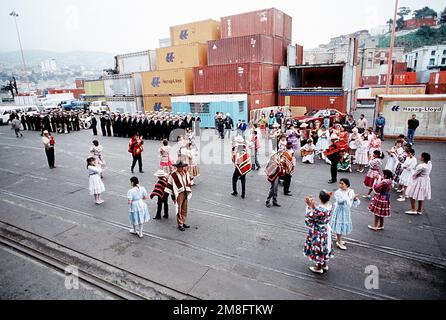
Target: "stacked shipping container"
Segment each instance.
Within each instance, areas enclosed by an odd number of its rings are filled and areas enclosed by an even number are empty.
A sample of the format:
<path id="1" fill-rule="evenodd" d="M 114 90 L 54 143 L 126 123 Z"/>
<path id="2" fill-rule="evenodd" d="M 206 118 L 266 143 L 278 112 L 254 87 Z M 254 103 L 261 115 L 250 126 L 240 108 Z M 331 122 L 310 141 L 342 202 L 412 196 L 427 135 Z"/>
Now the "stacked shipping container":
<path id="1" fill-rule="evenodd" d="M 438 71 L 440 72 L 431 73 L 430 76 L 429 83 L 427 86 L 426 94 L 445 94 L 446 92 L 446 71 Z"/>
<path id="2" fill-rule="evenodd" d="M 193 67 L 207 65 L 207 40 L 220 39 L 220 22 L 212 20 L 206 20 L 171 27 L 170 30 L 172 46 L 157 49 L 158 66 L 156 71 L 144 72 L 142 75 L 142 91 L 144 103 L 144 109 L 148 111 L 171 110 L 171 96 L 185 95 L 193 93 Z"/>
<path id="3" fill-rule="evenodd" d="M 194 67 L 194 94 L 223 94 L 244 93 L 248 94 L 248 110 L 272 106 L 277 104 L 277 89 L 279 66 L 286 64 L 287 48 L 291 41 L 291 17 L 276 9 L 268 9 L 221 18 L 221 39 L 208 42 L 208 58 L 209 66 Z"/>

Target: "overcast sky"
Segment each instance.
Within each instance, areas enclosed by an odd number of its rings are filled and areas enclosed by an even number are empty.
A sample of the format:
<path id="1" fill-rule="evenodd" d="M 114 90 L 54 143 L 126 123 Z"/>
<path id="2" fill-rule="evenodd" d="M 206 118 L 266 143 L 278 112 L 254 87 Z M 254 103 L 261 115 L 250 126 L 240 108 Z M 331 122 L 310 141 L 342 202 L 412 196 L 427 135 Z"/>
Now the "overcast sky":
<path id="1" fill-rule="evenodd" d="M 114 53 L 124 53 L 158 47 L 158 38 L 169 37 L 169 26 L 210 18 L 218 19 L 223 16 L 273 7 L 278 8 L 293 17 L 293 42 L 302 44 L 307 48 L 317 47 L 320 43 L 327 43 L 331 37 L 384 24 L 393 14 L 394 0 L 305 0 L 188 0 L 118 0 L 15 0 L 2 2 L 0 9 L 0 51 L 13 51 L 19 48 L 13 20 L 8 14 L 14 9 L 20 15 L 18 19 L 24 49 L 39 49 L 63 52 L 77 50 L 100 51 Z M 442 0 L 421 1 L 417 0 L 400 0 L 399 6 L 408 6 L 413 10 L 429 5 L 438 12 L 444 9 L 446 1 Z"/>

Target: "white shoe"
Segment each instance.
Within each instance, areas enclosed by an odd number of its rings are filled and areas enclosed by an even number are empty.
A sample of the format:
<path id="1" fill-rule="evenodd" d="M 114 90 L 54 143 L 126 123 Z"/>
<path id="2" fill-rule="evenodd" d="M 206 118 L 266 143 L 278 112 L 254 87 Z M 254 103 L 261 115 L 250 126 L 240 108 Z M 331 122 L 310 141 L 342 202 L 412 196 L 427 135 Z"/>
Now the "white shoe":
<path id="1" fill-rule="evenodd" d="M 137 233 L 134 229 L 130 229 L 129 232 L 134 235 L 137 235 Z"/>
<path id="2" fill-rule="evenodd" d="M 379 229 L 379 228 L 369 225 L 368 224 L 368 228 L 374 231 L 378 231 Z"/>
<path id="3" fill-rule="evenodd" d="M 397 199 L 397 201 L 402 202 L 406 201 L 406 200 L 405 196 L 404 198 L 401 197 Z"/>
<path id="4" fill-rule="evenodd" d="M 342 250 L 347 250 L 347 248 L 344 244 L 337 242 L 336 243 L 337 247 Z"/>
<path id="5" fill-rule="evenodd" d="M 409 210 L 410 211 L 405 211 L 406 214 L 411 215 L 416 215 L 419 213 L 417 211 L 413 211 Z"/>
<path id="6" fill-rule="evenodd" d="M 323 274 L 324 270 L 322 269 L 318 269 L 315 267 L 309 267 L 310 270 L 314 273 L 319 274 Z"/>
<path id="7" fill-rule="evenodd" d="M 143 238 L 143 233 L 138 233 L 139 238 Z"/>

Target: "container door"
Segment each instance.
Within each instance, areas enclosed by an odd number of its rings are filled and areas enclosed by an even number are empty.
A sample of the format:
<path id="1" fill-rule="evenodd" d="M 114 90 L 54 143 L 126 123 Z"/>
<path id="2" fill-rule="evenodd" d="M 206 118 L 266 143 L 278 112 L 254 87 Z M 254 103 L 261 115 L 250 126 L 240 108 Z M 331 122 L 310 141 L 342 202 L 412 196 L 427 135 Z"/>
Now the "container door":
<path id="1" fill-rule="evenodd" d="M 279 89 L 281 90 L 285 90 L 289 88 L 290 88 L 290 70 L 288 67 L 282 66 L 281 65 L 279 72 Z"/>
<path id="2" fill-rule="evenodd" d="M 287 48 L 287 66 L 296 66 L 297 64 L 297 52 L 296 47 L 292 45 L 288 45 Z"/>

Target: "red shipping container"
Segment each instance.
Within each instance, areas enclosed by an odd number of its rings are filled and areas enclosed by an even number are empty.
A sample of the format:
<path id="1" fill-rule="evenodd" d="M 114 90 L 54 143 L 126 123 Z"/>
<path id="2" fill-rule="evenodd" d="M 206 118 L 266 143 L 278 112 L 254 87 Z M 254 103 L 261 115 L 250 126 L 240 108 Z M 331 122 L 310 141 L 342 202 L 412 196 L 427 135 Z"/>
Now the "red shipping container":
<path id="1" fill-rule="evenodd" d="M 427 85 L 426 89 L 426 93 L 429 94 L 446 94 L 446 83 L 441 83 L 443 84 L 431 84 Z"/>
<path id="2" fill-rule="evenodd" d="M 301 65 L 303 64 L 304 48 L 304 47 L 300 45 L 296 45 L 297 62 L 297 65 Z"/>
<path id="3" fill-rule="evenodd" d="M 248 113 L 252 110 L 275 106 L 277 105 L 277 93 L 275 92 L 266 92 L 262 93 L 258 93 L 250 94 L 248 96 Z"/>
<path id="4" fill-rule="evenodd" d="M 431 73 L 430 76 L 429 84 L 439 84 L 446 83 L 446 71 L 439 71 L 441 72 Z"/>
<path id="5" fill-rule="evenodd" d="M 362 77 L 362 81 L 364 86 L 371 85 L 375 85 L 379 84 L 379 76 L 364 76 L 366 77 Z"/>
<path id="6" fill-rule="evenodd" d="M 267 91 L 272 91 L 276 90 L 277 84 L 274 73 L 275 68 L 272 64 L 248 63 L 244 63 L 240 64 L 232 64 L 194 67 L 194 94 L 231 93 L 249 93 Z"/>
<path id="7" fill-rule="evenodd" d="M 396 74 L 405 74 L 407 71 L 407 63 L 405 62 L 395 62 L 394 64 L 394 68 L 393 73 Z"/>
<path id="8" fill-rule="evenodd" d="M 292 30 L 292 18 L 281 11 L 274 8 L 262 10 L 224 17 L 221 18 L 221 39 L 244 36 L 259 34 L 262 34 L 275 37 L 283 38 L 287 40 L 291 40 Z"/>
<path id="9" fill-rule="evenodd" d="M 69 93 L 73 93 L 73 97 L 76 99 L 79 99 L 81 94 L 85 94 L 85 90 L 82 88 L 74 88 L 72 89 L 48 89 L 48 94 L 56 94 Z"/>
<path id="10" fill-rule="evenodd" d="M 344 94 L 336 95 L 331 92 L 318 92 L 313 95 L 307 93 L 291 92 L 280 92 L 279 95 L 279 106 L 303 107 L 307 107 L 307 112 L 313 110 L 318 110 L 330 108 L 336 109 L 341 112 L 346 113 L 347 107 L 347 96 Z"/>
<path id="11" fill-rule="evenodd" d="M 406 75 L 406 84 L 416 84 L 417 82 L 417 76 L 416 72 L 407 72 Z"/>
<path id="12" fill-rule="evenodd" d="M 393 77 L 393 85 L 405 85 L 406 83 L 406 74 L 395 74 Z"/>
<path id="13" fill-rule="evenodd" d="M 84 79 L 77 79 L 75 80 L 76 88 L 84 88 Z"/>
<path id="14" fill-rule="evenodd" d="M 247 36 L 230 38 L 211 41 L 208 41 L 208 65 L 215 65 L 239 63 L 274 63 L 281 64 L 283 61 L 274 62 L 274 54 L 276 41 L 271 37 L 258 34 L 260 35 Z"/>

